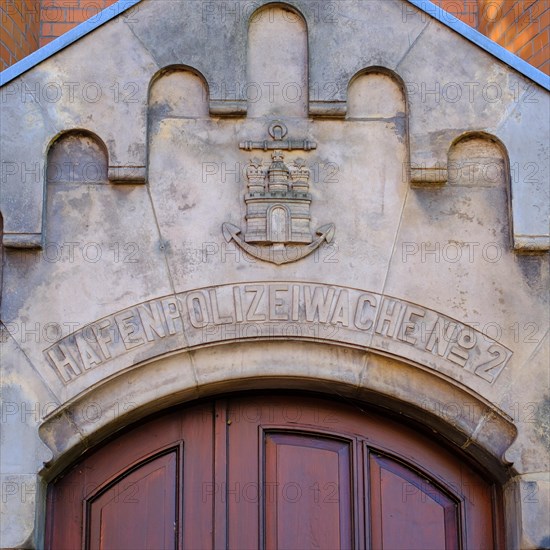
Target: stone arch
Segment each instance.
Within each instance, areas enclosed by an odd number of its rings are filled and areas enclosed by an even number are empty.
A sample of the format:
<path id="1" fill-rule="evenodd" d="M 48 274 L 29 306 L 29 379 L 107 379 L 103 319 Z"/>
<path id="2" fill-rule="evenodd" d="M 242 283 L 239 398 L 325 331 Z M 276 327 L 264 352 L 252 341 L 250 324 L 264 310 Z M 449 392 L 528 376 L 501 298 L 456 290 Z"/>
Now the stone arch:
<path id="1" fill-rule="evenodd" d="M 210 98 L 210 87 L 206 78 L 200 71 L 189 65 L 173 64 L 160 69 L 152 78 L 149 85 L 147 113 L 147 171 L 153 203 L 160 201 L 164 203 L 167 197 L 173 193 L 174 188 L 179 188 L 180 196 L 185 204 L 195 204 L 196 199 L 184 198 L 188 195 L 200 195 L 204 189 L 194 190 L 192 184 L 186 185 L 183 181 L 201 181 L 204 176 L 204 163 L 198 160 L 204 153 L 189 145 L 201 131 L 211 131 L 211 119 L 209 110 Z M 181 168 L 175 182 L 166 177 L 165 166 L 169 163 L 177 162 Z M 169 201 L 171 205 L 171 216 L 174 221 L 182 214 L 177 201 Z M 174 138 L 168 142 L 175 146 L 170 150 L 165 139 L 168 133 Z M 168 235 L 170 228 L 162 226 L 163 237 Z M 186 136 L 194 136 L 191 140 Z"/>
<path id="2" fill-rule="evenodd" d="M 368 186 L 369 200 L 362 205 L 369 211 L 367 215 L 377 219 L 392 206 L 392 198 L 398 197 L 403 198 L 407 191 L 407 172 L 404 168 L 410 160 L 408 109 L 403 80 L 395 73 L 381 66 L 372 66 L 359 70 L 348 82 L 346 111 L 349 151 L 357 155 L 358 161 L 362 163 L 366 178 L 362 185 Z M 388 151 L 392 151 L 392 162 L 382 161 L 387 157 Z"/>
<path id="3" fill-rule="evenodd" d="M 492 470 L 504 483 L 511 470 L 503 455 L 516 437 L 516 427 L 482 397 L 457 382 L 408 362 L 341 346 L 302 341 L 276 341 L 269 340 L 234 343 L 197 349 L 189 353 L 179 351 L 140 363 L 89 387 L 49 415 L 40 427 L 40 436 L 52 452 L 53 458 L 41 473 L 47 481 L 52 479 L 78 456 L 125 426 L 172 406 L 230 392 L 250 390 L 286 390 L 313 391 L 353 399 L 387 409 L 429 427 L 462 449 L 481 465 Z"/>
<path id="4" fill-rule="evenodd" d="M 465 186 L 475 188 L 490 188 L 503 193 L 506 203 L 502 206 L 506 214 L 508 222 L 508 236 L 510 247 L 513 239 L 513 228 L 512 201 L 510 179 L 510 163 L 507 148 L 499 138 L 486 132 L 479 131 L 475 132 L 467 132 L 457 137 L 450 146 L 448 152 L 448 165 L 447 169 L 449 186 Z"/>
<path id="5" fill-rule="evenodd" d="M 59 198 L 76 186 L 94 186 L 109 183 L 109 155 L 107 147 L 101 138 L 91 131 L 83 129 L 72 129 L 58 134 L 50 143 L 47 150 L 47 157 L 45 175 L 46 191 L 45 195 L 46 201 L 45 209 L 46 213 L 45 224 L 51 223 L 56 217 L 55 213 L 62 203 L 63 199 L 59 203 L 54 196 Z M 53 228 L 49 235 L 56 234 L 59 228 Z"/>
<path id="6" fill-rule="evenodd" d="M 372 66 L 358 72 L 349 80 L 347 95 L 347 118 L 356 119 L 381 117 L 385 118 L 397 116 L 404 118 L 406 123 L 408 114 L 408 105 L 404 82 L 398 74 L 384 67 Z"/>
<path id="7" fill-rule="evenodd" d="M 48 186 L 58 183 L 71 183 L 92 184 L 108 182 L 108 150 L 102 139 L 94 133 L 85 129 L 72 129 L 57 135 L 50 143 L 47 149 L 46 182 Z"/>
<path id="8" fill-rule="evenodd" d="M 85 129 L 78 128 L 62 132 L 50 144 L 47 151 L 47 160 L 45 172 L 45 200 L 43 232 L 44 236 L 43 249 L 44 259 L 53 266 L 64 258 L 70 262 L 75 262 L 77 257 L 84 263 L 99 264 L 106 251 L 92 235 L 102 230 L 105 225 L 104 213 L 100 212 L 98 205 L 103 204 L 110 192 L 108 184 L 113 182 L 111 176 L 115 176 L 115 181 L 122 184 L 126 176 L 136 172 L 140 167 L 123 167 L 120 173 L 113 167 L 109 167 L 109 151 L 105 143 L 97 134 Z M 72 245 L 67 245 L 67 235 L 71 235 Z M 123 194 L 119 194 L 119 199 L 123 201 Z"/>
<path id="9" fill-rule="evenodd" d="M 470 131 L 460 135 L 453 140 L 449 148 L 449 158 L 453 154 L 457 154 L 457 150 L 464 149 L 471 149 L 475 147 L 474 141 L 481 143 L 485 143 L 485 152 L 491 150 L 501 156 L 504 163 L 503 169 L 501 172 L 507 184 L 509 183 L 510 175 L 510 168 L 508 151 L 506 145 L 496 136 L 484 131 Z"/>
<path id="10" fill-rule="evenodd" d="M 39 474 L 45 483 L 52 481 L 83 454 L 115 435 L 119 430 L 163 412 L 170 408 L 236 392 L 267 391 L 315 392 L 327 398 L 335 397 L 378 409 L 430 430 L 493 476 L 503 489 L 506 499 L 505 517 L 510 539 L 515 536 L 520 515 L 517 509 L 515 471 L 504 455 L 516 439 L 517 430 L 509 417 L 484 398 L 463 384 L 408 360 L 350 348 L 336 343 L 330 344 L 297 339 L 281 341 L 267 339 L 202 347 L 189 352 L 178 350 L 158 357 L 153 356 L 88 386 L 79 394 L 68 400 L 45 419 L 39 429 L 39 436 L 53 454 Z"/>
<path id="11" fill-rule="evenodd" d="M 285 3 L 274 2 L 266 4 L 252 13 L 249 20 L 247 54 L 247 82 L 245 96 L 248 102 L 248 117 L 255 118 L 265 116 L 282 117 L 287 116 L 304 118 L 308 116 L 309 89 L 308 82 L 309 67 L 308 34 L 306 19 L 295 7 Z"/>
<path id="12" fill-rule="evenodd" d="M 183 65 L 170 65 L 157 72 L 150 81 L 148 96 L 148 115 L 151 120 L 169 116 L 175 116 L 187 118 L 208 118 L 209 87 L 205 77 L 198 71 L 191 67 Z"/>

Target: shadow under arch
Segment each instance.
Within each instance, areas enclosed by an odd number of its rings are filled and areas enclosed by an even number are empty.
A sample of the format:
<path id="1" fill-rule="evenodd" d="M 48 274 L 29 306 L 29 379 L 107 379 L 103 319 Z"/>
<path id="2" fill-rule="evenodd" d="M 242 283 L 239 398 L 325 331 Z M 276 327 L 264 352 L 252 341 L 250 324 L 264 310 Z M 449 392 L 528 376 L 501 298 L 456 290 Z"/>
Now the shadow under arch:
<path id="1" fill-rule="evenodd" d="M 222 394 L 252 390 L 278 390 L 311 391 L 373 405 L 431 429 L 492 473 L 502 484 L 510 478 L 512 469 L 503 456 L 516 437 L 516 428 L 510 420 L 479 395 L 453 381 L 411 363 L 377 354 L 325 343 L 294 341 L 277 342 L 265 340 L 218 345 L 189 352 L 177 352 L 136 365 L 95 385 L 67 402 L 47 417 L 39 429 L 40 436 L 54 456 L 41 473 L 46 482 L 50 481 L 82 454 L 126 426 L 171 407 Z"/>

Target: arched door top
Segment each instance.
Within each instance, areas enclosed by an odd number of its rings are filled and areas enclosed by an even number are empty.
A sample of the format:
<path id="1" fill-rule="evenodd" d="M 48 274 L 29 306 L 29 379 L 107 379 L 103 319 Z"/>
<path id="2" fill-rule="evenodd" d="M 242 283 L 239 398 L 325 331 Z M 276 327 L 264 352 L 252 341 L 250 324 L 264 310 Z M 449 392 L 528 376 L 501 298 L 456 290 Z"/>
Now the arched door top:
<path id="1" fill-rule="evenodd" d="M 280 389 L 316 391 L 331 395 L 340 395 L 381 406 L 417 421 L 440 433 L 495 473 L 504 481 L 511 475 L 504 455 L 514 440 L 516 432 L 513 424 L 476 394 L 445 378 L 405 362 L 358 350 L 315 342 L 291 341 L 263 341 L 235 343 L 166 356 L 129 369 L 93 386 L 52 413 L 40 427 L 40 436 L 52 451 L 52 459 L 41 473 L 49 481 L 87 449 L 129 424 L 171 406 L 230 391 Z"/>
<path id="2" fill-rule="evenodd" d="M 467 462 L 423 434 L 351 402 L 328 400 L 309 395 L 281 393 L 227 397 L 179 409 L 137 426 L 95 451 L 49 487 L 47 548 L 202 548 L 330 548 L 423 548 L 502 547 L 499 488 L 486 476 L 479 475 Z"/>

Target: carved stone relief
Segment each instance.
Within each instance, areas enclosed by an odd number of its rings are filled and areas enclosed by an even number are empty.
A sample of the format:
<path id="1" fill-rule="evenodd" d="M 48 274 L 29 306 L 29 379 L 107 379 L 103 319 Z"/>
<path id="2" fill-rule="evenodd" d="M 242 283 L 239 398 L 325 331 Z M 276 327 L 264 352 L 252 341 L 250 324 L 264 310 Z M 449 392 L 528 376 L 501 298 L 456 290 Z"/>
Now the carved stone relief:
<path id="1" fill-rule="evenodd" d="M 245 141 L 240 144 L 240 149 L 271 151 L 271 163 L 267 166 L 262 158 L 254 157 L 247 168 L 248 191 L 245 196 L 247 228 L 243 239 L 241 229 L 230 223 L 224 223 L 222 228 L 225 239 L 229 242 L 233 240 L 236 244 L 253 257 L 279 265 L 296 261 L 309 255 L 325 242 L 331 243 L 335 233 L 335 224 L 326 224 L 316 230 L 316 239 L 312 236 L 310 226 L 310 210 L 312 198 L 309 192 L 310 172 L 304 159 L 296 159 L 292 165 L 286 165 L 283 151 L 301 150 L 306 151 L 316 149 L 317 144 L 308 140 L 285 140 L 288 130 L 282 122 L 276 121 L 269 126 L 269 132 L 274 141 Z"/>

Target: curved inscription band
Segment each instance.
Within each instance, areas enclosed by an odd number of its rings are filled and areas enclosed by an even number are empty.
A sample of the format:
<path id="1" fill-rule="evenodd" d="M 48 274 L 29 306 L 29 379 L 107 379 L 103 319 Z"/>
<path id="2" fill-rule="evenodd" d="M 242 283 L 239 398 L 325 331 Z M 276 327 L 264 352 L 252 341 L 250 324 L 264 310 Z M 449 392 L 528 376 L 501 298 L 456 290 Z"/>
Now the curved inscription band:
<path id="1" fill-rule="evenodd" d="M 302 340 L 336 344 L 383 353 L 431 369 L 467 385 L 481 382 L 493 385 L 513 354 L 510 350 L 472 327 L 432 310 L 392 297 L 358 289 L 316 283 L 296 282 L 258 282 L 231 284 L 188 291 L 148 301 L 115 313 L 87 325 L 63 338 L 44 351 L 44 357 L 65 385 L 105 366 L 116 371 L 163 354 L 227 342 L 255 340 Z"/>
<path id="2" fill-rule="evenodd" d="M 241 232 L 241 228 L 229 223 L 224 223 L 222 227 L 223 234 L 227 242 L 233 241 L 242 249 L 250 255 L 261 260 L 280 265 L 297 261 L 309 255 L 320 247 L 325 241 L 329 243 L 333 240 L 335 232 L 335 228 L 334 224 L 328 224 L 321 227 L 316 231 L 318 238 L 308 245 L 284 244 L 268 246 L 257 246 L 246 243 L 240 236 Z"/>

